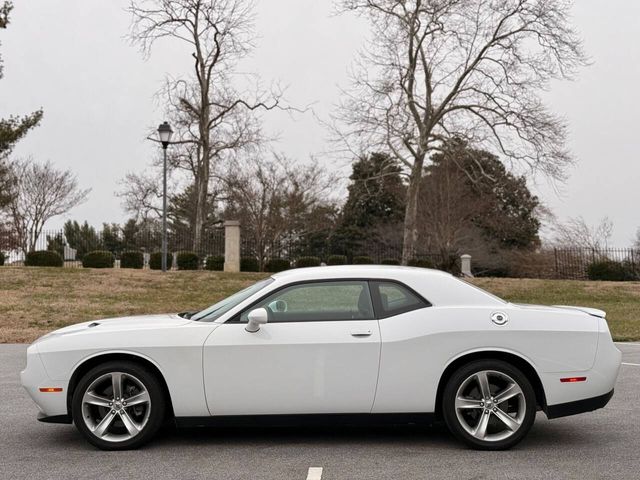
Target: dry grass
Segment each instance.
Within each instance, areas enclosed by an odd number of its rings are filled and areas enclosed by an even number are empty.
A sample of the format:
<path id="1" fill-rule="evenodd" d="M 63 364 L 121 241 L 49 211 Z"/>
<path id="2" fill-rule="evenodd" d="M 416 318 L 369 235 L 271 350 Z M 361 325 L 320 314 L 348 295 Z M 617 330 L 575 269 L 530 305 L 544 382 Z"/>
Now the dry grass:
<path id="1" fill-rule="evenodd" d="M 0 343 L 19 342 L 30 342 L 49 331 L 74 323 L 102 318 L 152 313 L 174 312 L 201 309 L 262 278 L 265 274 L 224 274 L 217 272 L 170 272 L 164 275 L 157 271 L 119 269 L 41 268 L 1 267 L 0 272 Z"/>
<path id="2" fill-rule="evenodd" d="M 17 342 L 29 342 L 51 330 L 78 322 L 108 317 L 201 309 L 265 276 L 265 274 L 225 274 L 217 272 L 170 272 L 164 276 L 158 271 L 116 269 L 98 270 L 75 268 L 45 268 L 1 267 L 0 272 L 0 343 Z M 583 305 L 607 310 L 609 323 L 616 340 L 640 340 L 640 283 L 595 282 L 513 279 L 476 279 L 473 283 L 510 301 L 525 303 Z"/>

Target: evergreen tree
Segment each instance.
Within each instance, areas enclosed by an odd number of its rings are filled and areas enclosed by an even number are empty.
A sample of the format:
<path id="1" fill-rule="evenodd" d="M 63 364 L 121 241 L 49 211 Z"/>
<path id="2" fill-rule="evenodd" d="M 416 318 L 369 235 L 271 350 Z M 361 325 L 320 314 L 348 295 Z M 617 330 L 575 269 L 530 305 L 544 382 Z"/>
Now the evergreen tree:
<path id="1" fill-rule="evenodd" d="M 8 164 L 7 158 L 11 152 L 16 143 L 26 135 L 28 131 L 37 126 L 41 120 L 43 113 L 41 109 L 28 115 L 18 116 L 13 115 L 6 118 L 0 118 L 0 209 L 8 204 L 11 198 L 12 186 L 12 178 Z M 6 29 L 9 23 L 9 15 L 13 8 L 12 2 L 6 1 L 0 5 L 0 30 Z M 3 72 L 2 59 L 0 56 L 0 80 L 3 76 Z"/>
<path id="2" fill-rule="evenodd" d="M 385 227 L 394 227 L 402 222 L 405 207 L 406 187 L 402 179 L 402 170 L 397 161 L 387 154 L 377 152 L 360 158 L 353 164 L 347 200 L 342 210 L 338 228 L 333 239 L 333 253 L 351 255 L 364 252 L 357 252 L 365 242 L 372 242 L 381 241 L 379 233 Z"/>

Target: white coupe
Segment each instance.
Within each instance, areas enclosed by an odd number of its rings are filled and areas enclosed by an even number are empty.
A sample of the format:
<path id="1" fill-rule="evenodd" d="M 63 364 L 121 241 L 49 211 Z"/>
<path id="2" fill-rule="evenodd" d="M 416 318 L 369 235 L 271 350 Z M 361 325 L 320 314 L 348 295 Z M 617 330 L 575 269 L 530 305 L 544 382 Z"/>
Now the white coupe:
<path id="1" fill-rule="evenodd" d="M 63 328 L 38 339 L 27 350 L 27 366 L 21 375 L 23 385 L 40 409 L 39 421 L 75 424 L 88 441 L 101 449 L 116 450 L 134 448 L 150 440 L 167 419 L 184 426 L 304 423 L 329 420 L 347 423 L 378 421 L 412 423 L 442 418 L 455 437 L 476 449 L 507 449 L 521 440 L 533 424 L 537 409 L 554 418 L 603 408 L 612 396 L 621 361 L 621 352 L 614 346 L 603 311 L 584 307 L 518 305 L 509 303 L 446 273 L 419 268 L 368 266 L 300 268 L 273 275 L 197 313 L 156 315 L 92 321 Z"/>

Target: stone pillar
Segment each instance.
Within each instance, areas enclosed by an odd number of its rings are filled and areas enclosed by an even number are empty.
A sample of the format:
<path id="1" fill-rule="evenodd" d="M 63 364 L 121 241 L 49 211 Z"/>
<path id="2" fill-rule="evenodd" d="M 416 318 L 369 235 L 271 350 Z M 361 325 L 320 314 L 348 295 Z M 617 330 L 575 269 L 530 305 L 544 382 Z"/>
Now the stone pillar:
<path id="1" fill-rule="evenodd" d="M 471 255 L 467 254 L 463 254 L 460 258 L 461 258 L 461 274 L 466 277 L 473 277 L 473 275 L 471 271 Z"/>
<path id="2" fill-rule="evenodd" d="M 224 223 L 225 231 L 225 253 L 224 272 L 240 272 L 240 222 L 235 220 L 229 220 Z"/>

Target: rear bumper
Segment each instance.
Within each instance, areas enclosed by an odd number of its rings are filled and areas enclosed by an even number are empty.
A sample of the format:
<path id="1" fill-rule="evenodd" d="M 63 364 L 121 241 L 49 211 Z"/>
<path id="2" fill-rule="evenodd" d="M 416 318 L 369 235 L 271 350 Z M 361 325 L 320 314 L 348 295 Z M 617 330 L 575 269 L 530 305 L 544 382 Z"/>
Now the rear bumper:
<path id="1" fill-rule="evenodd" d="M 588 412 L 601 408 L 607 405 L 607 404 L 614 394 L 614 389 L 609 392 L 599 396 L 570 402 L 547 406 L 546 410 L 546 414 L 549 419 L 552 419 Z"/>

